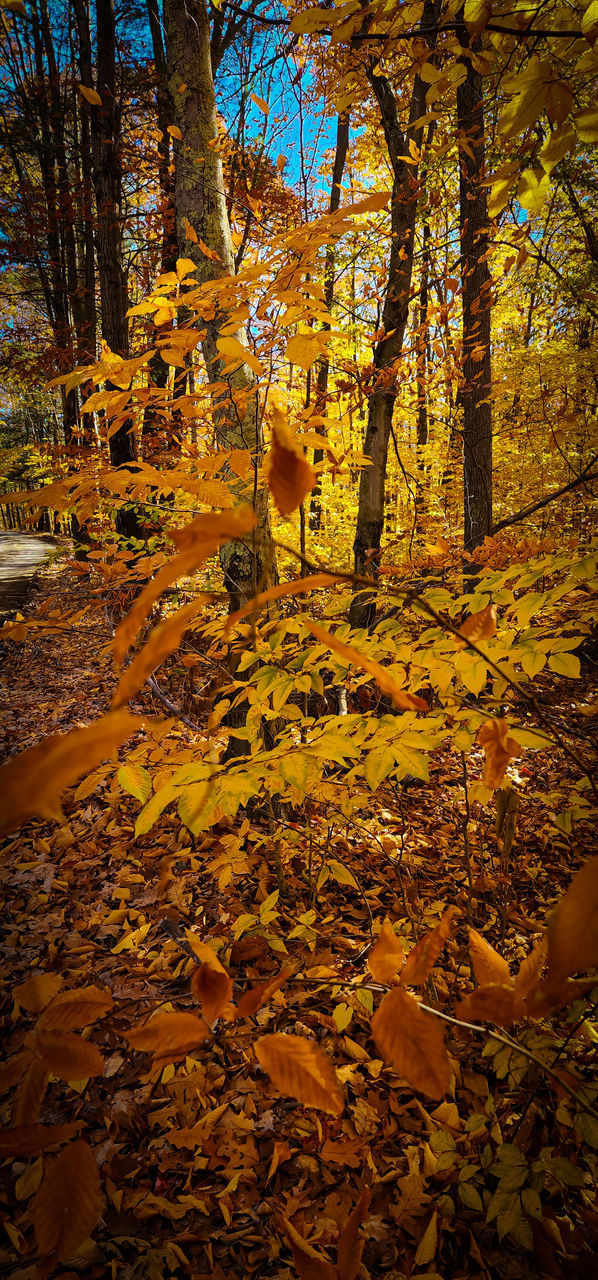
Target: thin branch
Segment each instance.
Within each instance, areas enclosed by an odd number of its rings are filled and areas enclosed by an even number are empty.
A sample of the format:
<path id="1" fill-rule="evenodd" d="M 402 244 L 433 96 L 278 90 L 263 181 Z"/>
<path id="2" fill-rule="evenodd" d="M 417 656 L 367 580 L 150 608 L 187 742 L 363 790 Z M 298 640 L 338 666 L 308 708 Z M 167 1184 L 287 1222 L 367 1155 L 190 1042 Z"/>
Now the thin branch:
<path id="1" fill-rule="evenodd" d="M 585 482 L 598 479 L 598 472 L 592 472 L 591 469 L 598 459 L 596 454 L 581 474 L 567 484 L 534 503 L 522 509 L 517 513 L 494 524 L 491 529 L 491 536 L 505 528 L 510 527 L 538 511 Z"/>

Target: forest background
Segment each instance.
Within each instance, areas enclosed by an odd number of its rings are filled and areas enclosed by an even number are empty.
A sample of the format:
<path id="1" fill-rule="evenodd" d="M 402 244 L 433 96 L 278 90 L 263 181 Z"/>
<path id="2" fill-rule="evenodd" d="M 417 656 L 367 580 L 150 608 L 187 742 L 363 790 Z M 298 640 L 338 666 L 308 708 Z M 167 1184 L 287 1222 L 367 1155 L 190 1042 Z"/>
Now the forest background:
<path id="1" fill-rule="evenodd" d="M 129 3 L 0 2 L 2 517 L 7 534 L 24 528 L 52 535 L 61 554 L 41 577 L 31 607 L 3 623 L 4 671 L 12 701 L 1 807 L 7 960 L 3 981 L 7 1034 L 0 1154 L 7 1177 L 4 1260 L 13 1275 L 267 1275 L 322 1280 L 375 1276 L 581 1276 L 598 1256 L 596 1016 L 598 950 L 598 867 L 593 845 L 596 804 L 597 233 L 594 224 L 598 3 L 359 3 L 322 6 L 170 0 Z"/>

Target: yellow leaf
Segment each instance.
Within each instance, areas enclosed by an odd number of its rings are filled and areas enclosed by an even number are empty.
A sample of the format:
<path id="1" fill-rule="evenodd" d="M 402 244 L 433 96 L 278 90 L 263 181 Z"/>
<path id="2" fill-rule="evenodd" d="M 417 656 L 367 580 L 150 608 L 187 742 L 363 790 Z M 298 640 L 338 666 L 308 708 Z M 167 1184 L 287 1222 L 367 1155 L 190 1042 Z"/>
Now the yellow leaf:
<path id="1" fill-rule="evenodd" d="M 582 33 L 589 43 L 593 46 L 598 36 L 598 0 L 592 0 L 585 12 L 581 20 L 581 29 Z"/>
<path id="2" fill-rule="evenodd" d="M 540 168 L 534 169 L 529 168 L 523 173 L 517 191 L 517 197 L 523 208 L 533 216 L 540 212 L 550 191 L 550 176 Z"/>
<path id="3" fill-rule="evenodd" d="M 576 972 L 598 965 L 598 856 L 587 861 L 573 879 L 568 889 L 549 919 L 548 930 L 548 980 L 552 986 Z"/>
<path id="4" fill-rule="evenodd" d="M 339 640 L 331 633 L 321 628 L 310 619 L 304 617 L 303 622 L 307 629 L 323 644 L 346 659 L 350 663 L 359 667 L 372 675 L 382 693 L 388 695 L 397 709 L 402 710 L 428 710 L 428 704 L 420 697 L 400 689 L 396 682 L 386 669 L 381 666 L 378 662 L 361 654 L 352 647 Z"/>
<path id="5" fill-rule="evenodd" d="M 37 1028 L 72 1030 L 84 1028 L 111 1011 L 113 1007 L 113 1001 L 110 991 L 93 986 L 74 989 L 60 993 L 44 1011 L 37 1024 Z"/>
<path id="6" fill-rule="evenodd" d="M 300 333 L 289 339 L 286 345 L 285 356 L 292 363 L 297 364 L 307 372 L 323 353 L 330 338 L 330 334 L 319 332 L 312 332 L 308 333 Z"/>
<path id="7" fill-rule="evenodd" d="M 431 1015 L 422 1012 L 416 999 L 400 988 L 395 988 L 386 995 L 371 1022 L 372 1035 L 384 1059 L 414 1087 L 434 1098 L 441 1098 L 448 1090 L 450 1079 L 450 1067 L 440 1022 Z"/>
<path id="8" fill-rule="evenodd" d="M 272 446 L 264 464 L 269 489 L 280 514 L 288 515 L 299 507 L 305 496 L 313 487 L 316 481 L 316 474 L 304 455 L 301 445 L 297 443 L 286 416 L 281 410 L 275 407 L 273 411 Z"/>
<path id="9" fill-rule="evenodd" d="M 480 729 L 477 735 L 477 741 L 479 745 L 483 746 L 486 760 L 483 778 L 484 785 L 494 791 L 500 787 L 510 759 L 519 757 L 521 753 L 518 744 L 513 738 L 508 736 L 508 722 L 504 719 L 493 719 L 486 722 Z"/>
<path id="10" fill-rule="evenodd" d="M 104 1072 L 104 1062 L 101 1054 L 95 1045 L 74 1034 L 57 1030 L 42 1030 L 32 1034 L 31 1043 L 51 1073 L 68 1082 L 80 1080 L 90 1077 L 102 1076 Z"/>
<path id="11" fill-rule="evenodd" d="M 259 376 L 264 372 L 263 365 L 257 356 L 247 348 L 234 336 L 218 338 L 216 343 L 219 353 L 227 360 L 238 360 L 247 365 Z"/>
<path id="12" fill-rule="evenodd" d="M 78 83 L 78 88 L 81 94 L 91 105 L 98 106 L 102 106 L 102 98 L 95 90 L 80 83 Z"/>
<path id="13" fill-rule="evenodd" d="M 432 1261 L 436 1255 L 438 1242 L 437 1217 L 436 1213 L 434 1212 L 417 1248 L 415 1255 L 415 1264 L 418 1266 L 426 1265 Z"/>
<path id="14" fill-rule="evenodd" d="M 183 1056 L 202 1043 L 208 1034 L 207 1023 L 192 1013 L 183 1013 L 159 1013 L 143 1025 L 136 1027 L 125 1033 L 125 1037 L 134 1049 L 161 1055 L 167 1053 Z"/>
<path id="15" fill-rule="evenodd" d="M 558 125 L 562 124 L 569 114 L 574 103 L 573 92 L 569 85 L 562 81 L 554 81 L 549 85 L 546 96 L 545 106 L 546 112 L 551 122 Z"/>
<path id="16" fill-rule="evenodd" d="M 280 1091 L 295 1097 L 304 1105 L 340 1116 L 344 1109 L 344 1099 L 330 1059 L 316 1044 L 297 1035 L 273 1034 L 261 1038 L 255 1045 L 255 1052 L 260 1064 Z"/>
<path id="17" fill-rule="evenodd" d="M 222 260 L 221 256 L 213 249 L 206 245 L 201 238 L 197 242 L 202 253 L 211 260 L 221 262 Z"/>
<path id="18" fill-rule="evenodd" d="M 598 108 L 588 108 L 577 113 L 574 117 L 574 122 L 579 136 L 583 142 L 592 143 L 598 142 Z"/>
<path id="19" fill-rule="evenodd" d="M 509 965 L 481 935 L 476 930 L 469 928 L 469 949 L 474 968 L 476 979 L 480 986 L 495 984 L 508 986 L 511 980 Z"/>
<path id="20" fill-rule="evenodd" d="M 183 279 L 187 275 L 188 275 L 196 269 L 196 265 L 191 258 L 178 258 L 176 262 L 176 274 L 179 280 Z"/>
<path id="21" fill-rule="evenodd" d="M 47 1167 L 39 1190 L 31 1205 L 31 1209 L 38 1251 L 42 1257 L 51 1256 L 60 1262 L 68 1259 L 90 1235 L 99 1219 L 103 1207 L 97 1163 L 92 1150 L 86 1142 L 80 1140 L 67 1146 Z"/>
<path id="22" fill-rule="evenodd" d="M 15 1001 L 28 1012 L 39 1013 L 56 996 L 64 981 L 61 975 L 53 973 L 35 973 L 30 979 L 15 989 L 14 994 Z"/>
<path id="23" fill-rule="evenodd" d="M 492 15 L 492 6 L 489 0 L 466 0 L 464 8 L 464 22 L 468 32 L 472 35 L 477 36 L 485 29 Z"/>
<path id="24" fill-rule="evenodd" d="M 183 225 L 185 233 L 185 238 L 191 242 L 198 243 L 198 235 L 186 216 L 183 219 Z"/>
<path id="25" fill-rule="evenodd" d="M 389 921 L 385 920 L 379 935 L 368 955 L 368 967 L 374 981 L 390 985 L 402 964 L 404 955 L 402 943 L 397 937 Z"/>
<path id="26" fill-rule="evenodd" d="M 267 102 L 262 98 L 253 93 L 250 94 L 251 99 L 265 115 L 268 115 L 270 108 Z"/>
<path id="27" fill-rule="evenodd" d="M 74 730 L 68 734 L 52 736 L 10 760 L 0 771 L 0 833 L 10 831 L 18 827 L 33 814 L 62 821 L 60 797 L 65 789 L 112 754 L 121 743 L 143 726 L 143 719 L 131 715 L 126 711 L 119 711 L 108 715 L 87 728 Z"/>
<path id="28" fill-rule="evenodd" d="M 181 141 L 182 139 L 182 133 L 179 127 L 175 125 L 167 125 L 167 132 L 175 139 Z"/>

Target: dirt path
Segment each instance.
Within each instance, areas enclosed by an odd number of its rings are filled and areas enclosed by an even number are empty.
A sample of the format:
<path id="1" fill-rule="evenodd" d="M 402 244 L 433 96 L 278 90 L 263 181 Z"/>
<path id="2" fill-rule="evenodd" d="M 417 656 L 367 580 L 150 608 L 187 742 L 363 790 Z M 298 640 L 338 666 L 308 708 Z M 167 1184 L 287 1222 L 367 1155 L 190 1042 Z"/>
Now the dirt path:
<path id="1" fill-rule="evenodd" d="M 22 532 L 0 532 L 0 621 L 12 615 L 20 609 L 25 601 L 34 576 L 38 568 L 52 553 L 59 544 L 49 536 L 36 536 Z"/>

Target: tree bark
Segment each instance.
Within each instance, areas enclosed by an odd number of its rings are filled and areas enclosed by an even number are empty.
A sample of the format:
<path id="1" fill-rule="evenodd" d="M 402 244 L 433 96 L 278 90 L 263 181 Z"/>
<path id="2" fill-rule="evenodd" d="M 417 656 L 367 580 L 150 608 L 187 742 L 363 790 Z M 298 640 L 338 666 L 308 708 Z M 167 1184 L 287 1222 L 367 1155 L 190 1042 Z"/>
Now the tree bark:
<path id="1" fill-rule="evenodd" d="M 485 175 L 485 141 L 482 78 L 470 59 L 466 57 L 467 77 L 457 88 L 457 118 L 459 134 L 460 174 L 460 233 L 462 289 L 462 379 L 459 391 L 459 402 L 462 412 L 464 508 L 464 549 L 472 553 L 492 531 L 492 417 L 491 326 L 492 280 L 487 262 L 488 238 L 487 188 L 483 185 Z M 464 28 L 459 37 L 464 48 L 470 43 Z"/>
<path id="2" fill-rule="evenodd" d="M 354 565 L 356 574 L 363 575 L 367 572 L 375 580 L 378 574 L 383 526 L 386 467 L 394 407 L 398 391 L 395 368 L 401 354 L 409 309 L 412 276 L 414 237 L 419 191 L 418 164 L 408 164 L 403 157 L 409 154 L 410 143 L 420 150 L 422 144 L 426 86 L 416 73 L 411 97 L 408 128 L 403 132 L 399 118 L 398 103 L 389 80 L 375 70 L 373 60 L 366 71 L 379 106 L 393 177 L 391 221 L 391 244 L 387 286 L 382 313 L 382 334 L 374 351 L 372 388 L 363 451 L 372 463 L 361 471 L 356 532 L 354 544 Z M 361 590 L 353 596 L 349 617 L 352 627 L 370 627 L 375 616 L 375 593 Z M 422 33 L 433 24 L 437 5 L 430 0 L 426 0 L 421 22 Z"/>
<path id="3" fill-rule="evenodd" d="M 335 213 L 339 208 L 341 187 L 349 141 L 350 127 L 350 111 L 338 115 L 337 122 L 336 144 L 329 204 L 329 214 Z M 322 358 L 318 367 L 316 385 L 316 414 L 320 415 L 325 414 L 329 374 L 329 357 L 327 353 Z M 326 308 L 330 311 L 334 301 L 334 281 L 335 253 L 334 244 L 327 246 L 325 265 L 325 282 L 324 287 Z M 319 476 L 310 495 L 309 525 L 310 531 L 319 531 L 321 523 L 321 486 Z M 323 460 L 325 450 L 316 448 L 313 457 L 314 466 L 318 466 Z M 330 330 L 330 325 L 327 321 L 323 327 L 324 331 Z"/>
<path id="4" fill-rule="evenodd" d="M 175 209 L 179 253 L 194 260 L 196 278 L 202 283 L 234 274 L 234 252 L 226 206 L 222 167 L 216 144 L 218 137 L 216 106 L 210 50 L 210 28 L 205 0 L 165 0 L 164 9 L 169 90 L 174 107 L 174 120 L 183 138 L 175 144 Z M 274 575 L 274 560 L 266 492 L 257 488 L 257 472 L 263 451 L 255 378 L 250 368 L 245 364 L 223 378 L 223 362 L 215 344 L 227 316 L 221 312 L 216 318 L 205 320 L 202 351 L 210 383 L 214 386 L 212 401 L 215 436 L 222 448 L 250 450 L 255 470 L 254 503 L 259 522 L 252 543 L 227 543 L 220 552 L 231 611 L 237 609 Z M 197 238 L 218 254 L 219 262 L 205 256 L 197 243 L 187 237 L 187 223 L 194 229 Z M 246 346 L 246 332 L 240 326 L 233 335 Z"/>

